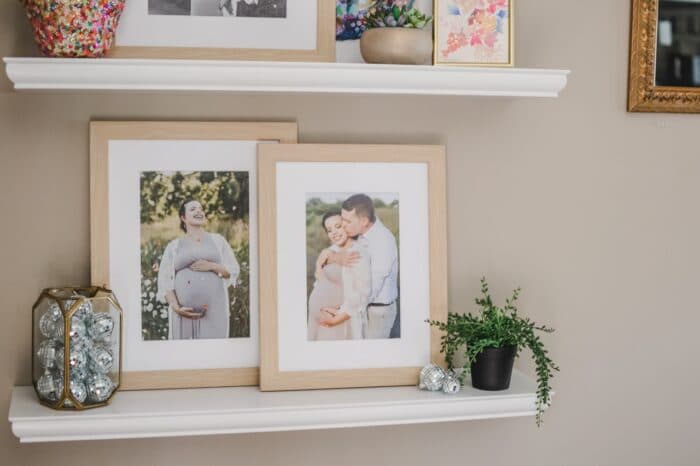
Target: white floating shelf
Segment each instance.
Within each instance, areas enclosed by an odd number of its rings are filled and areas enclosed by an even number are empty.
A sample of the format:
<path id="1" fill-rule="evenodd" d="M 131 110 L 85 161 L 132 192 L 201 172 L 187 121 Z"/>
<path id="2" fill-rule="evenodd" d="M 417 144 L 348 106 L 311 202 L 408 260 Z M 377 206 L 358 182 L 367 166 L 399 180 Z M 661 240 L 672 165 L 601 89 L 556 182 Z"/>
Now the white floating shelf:
<path id="1" fill-rule="evenodd" d="M 567 84 L 568 70 L 551 70 L 508 68 L 437 67 L 429 66 L 376 65 L 343 63 L 310 63 L 180 60 L 18 58 L 5 58 L 6 72 L 16 89 L 72 90 L 206 91 L 316 93 L 512 96 L 523 97 L 557 97 Z"/>
<path id="2" fill-rule="evenodd" d="M 32 387 L 17 387 L 13 389 L 9 417 L 13 433 L 23 442 L 40 442 L 164 437 L 301 430 L 426 423 L 535 415 L 535 381 L 514 370 L 510 390 L 498 392 L 479 391 L 467 385 L 459 394 L 450 396 L 439 393 L 422 392 L 412 387 L 303 391 L 262 393 L 255 387 L 125 392 L 118 393 L 110 406 L 79 412 L 55 411 L 39 404 Z"/>

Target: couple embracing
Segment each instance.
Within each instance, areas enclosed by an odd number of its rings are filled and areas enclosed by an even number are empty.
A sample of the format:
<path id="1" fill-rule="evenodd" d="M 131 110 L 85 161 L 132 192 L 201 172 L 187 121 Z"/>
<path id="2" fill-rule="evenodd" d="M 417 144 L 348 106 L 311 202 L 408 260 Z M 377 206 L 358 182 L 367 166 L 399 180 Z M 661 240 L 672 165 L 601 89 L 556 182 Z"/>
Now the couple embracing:
<path id="1" fill-rule="evenodd" d="M 308 322 L 308 340 L 380 339 L 390 338 L 398 312 L 398 250 L 395 236 L 376 215 L 372 199 L 364 194 L 355 194 L 344 201 L 340 211 L 328 211 L 322 218 L 322 225 L 332 245 L 321 252 L 316 261 L 316 281 L 309 297 Z"/>

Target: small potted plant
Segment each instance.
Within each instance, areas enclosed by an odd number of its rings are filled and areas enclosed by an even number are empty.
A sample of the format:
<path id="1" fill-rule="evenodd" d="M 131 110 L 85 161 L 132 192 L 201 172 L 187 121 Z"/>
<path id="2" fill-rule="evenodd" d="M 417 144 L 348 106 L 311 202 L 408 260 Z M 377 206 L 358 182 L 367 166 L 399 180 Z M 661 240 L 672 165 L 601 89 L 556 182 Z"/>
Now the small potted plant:
<path id="1" fill-rule="evenodd" d="M 378 0 L 368 8 L 365 18 L 366 29 L 360 40 L 360 49 L 364 60 L 368 63 L 403 64 L 410 64 L 417 65 L 429 63 L 431 59 L 433 46 L 431 31 L 425 29 L 432 19 L 412 6 L 415 0 Z"/>
<path id="2" fill-rule="evenodd" d="M 463 384 L 467 372 L 471 372 L 472 385 L 476 388 L 487 390 L 503 390 L 509 387 L 515 357 L 525 348 L 530 348 L 535 363 L 537 376 L 537 411 L 536 418 L 537 426 L 541 425 L 544 411 L 549 404 L 551 396 L 550 381 L 558 367 L 549 356 L 537 332 L 552 333 L 554 329 L 544 326 L 538 326 L 528 318 L 522 317 L 518 314 L 516 305 L 520 292 L 520 288 L 516 289 L 502 308 L 495 305 L 492 300 L 486 279 L 481 278 L 481 296 L 474 300 L 480 309 L 479 315 L 449 313 L 447 322 L 429 321 L 430 324 L 444 331 L 441 348 L 450 369 L 454 368 L 454 359 L 458 351 L 464 350 L 465 364 L 459 378 Z"/>

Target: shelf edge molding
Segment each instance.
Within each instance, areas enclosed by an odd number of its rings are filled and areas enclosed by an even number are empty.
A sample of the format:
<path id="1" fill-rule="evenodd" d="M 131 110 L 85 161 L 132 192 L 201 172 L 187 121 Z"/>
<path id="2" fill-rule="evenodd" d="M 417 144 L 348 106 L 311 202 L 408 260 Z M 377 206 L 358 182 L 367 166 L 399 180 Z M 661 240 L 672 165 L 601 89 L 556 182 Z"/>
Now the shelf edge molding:
<path id="1" fill-rule="evenodd" d="M 225 434 L 290 431 L 397 425 L 533 416 L 536 410 L 536 386 L 530 378 L 514 371 L 511 389 L 503 392 L 482 392 L 466 386 L 459 394 L 451 396 L 440 393 L 419 392 L 415 387 L 404 387 L 261 393 L 254 387 L 184 390 L 164 390 L 118 393 L 112 404 L 106 407 L 82 412 L 60 412 L 38 405 L 33 387 L 19 386 L 13 389 L 9 417 L 14 435 L 23 443 L 92 440 L 195 436 Z"/>
<path id="2" fill-rule="evenodd" d="M 96 90 L 119 91 L 201 91 L 291 93 L 389 94 L 422 95 L 541 97 L 557 97 L 567 84 L 569 70 L 546 70 L 542 69 L 450 67 L 352 64 L 348 63 L 306 63 L 185 60 L 32 58 L 5 57 L 6 74 L 18 90 Z"/>

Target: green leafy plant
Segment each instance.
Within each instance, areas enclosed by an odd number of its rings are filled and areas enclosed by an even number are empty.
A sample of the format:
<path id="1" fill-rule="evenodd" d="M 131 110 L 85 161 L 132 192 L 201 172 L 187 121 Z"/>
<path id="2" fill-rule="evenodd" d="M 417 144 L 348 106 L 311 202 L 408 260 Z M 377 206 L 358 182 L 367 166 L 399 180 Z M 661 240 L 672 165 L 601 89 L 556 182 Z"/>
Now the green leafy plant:
<path id="1" fill-rule="evenodd" d="M 415 0 L 404 1 L 394 0 L 378 0 L 367 9 L 366 22 L 367 28 L 400 27 L 422 29 L 432 20 L 432 17 L 426 15 L 412 6 Z"/>
<path id="2" fill-rule="evenodd" d="M 447 322 L 427 321 L 445 333 L 441 339 L 441 348 L 449 368 L 454 369 L 454 356 L 463 349 L 466 359 L 460 378 L 462 382 L 479 354 L 487 348 L 496 348 L 512 346 L 516 347 L 516 358 L 522 349 L 529 348 L 536 366 L 537 380 L 537 411 L 536 418 L 537 426 L 541 425 L 545 408 L 549 405 L 551 397 L 550 381 L 554 371 L 559 371 L 558 367 L 549 356 L 538 332 L 551 333 L 555 330 L 545 326 L 538 326 L 528 318 L 519 316 L 516 305 L 521 289 L 515 289 L 502 308 L 495 305 L 490 295 L 486 278 L 481 278 L 481 296 L 474 299 L 480 310 L 478 315 L 468 314 L 449 313 Z"/>

